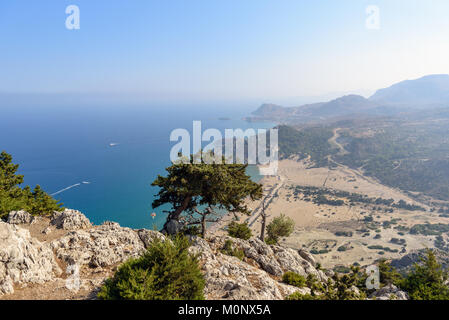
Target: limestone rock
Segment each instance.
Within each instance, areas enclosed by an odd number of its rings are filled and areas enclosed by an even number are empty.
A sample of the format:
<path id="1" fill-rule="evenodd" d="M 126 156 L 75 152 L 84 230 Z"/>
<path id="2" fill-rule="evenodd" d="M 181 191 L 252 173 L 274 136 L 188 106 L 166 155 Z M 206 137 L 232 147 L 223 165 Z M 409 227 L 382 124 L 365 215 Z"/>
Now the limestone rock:
<path id="1" fill-rule="evenodd" d="M 88 265 L 91 267 L 101 267 L 112 266 L 123 262 L 132 257 L 136 257 L 143 253 L 145 249 L 143 243 L 136 232 L 129 228 L 125 228 L 116 223 L 107 222 L 102 225 L 88 230 L 83 230 L 71 231 L 65 236 L 52 242 L 51 247 L 55 250 L 56 256 L 69 264 Z"/>
<path id="2" fill-rule="evenodd" d="M 19 210 L 21 211 L 11 211 L 8 216 L 7 221 L 10 224 L 32 224 L 35 220 L 33 216 L 27 212 L 23 210 Z"/>
<path id="3" fill-rule="evenodd" d="M 162 234 L 160 232 L 149 230 L 143 229 L 141 229 L 137 231 L 138 235 L 143 243 L 144 243 L 145 248 L 149 248 L 148 247 L 153 241 L 157 239 L 163 241 L 167 240 L 166 239 L 166 237 Z"/>
<path id="4" fill-rule="evenodd" d="M 390 285 L 384 287 L 376 291 L 372 294 L 371 294 L 369 298 L 371 299 L 382 300 L 409 300 L 409 296 L 406 292 L 402 291 L 394 285 L 390 284 Z"/>
<path id="5" fill-rule="evenodd" d="M 322 272 L 315 269 L 314 264 L 305 259 L 296 250 L 275 245 L 268 245 L 257 238 L 253 238 L 248 241 L 225 236 L 223 237 L 215 237 L 211 239 L 216 251 L 223 246 L 226 240 L 231 240 L 235 245 L 243 250 L 245 257 L 254 261 L 258 264 L 261 269 L 274 276 L 280 277 L 287 271 L 295 272 L 306 277 L 307 275 L 311 274 L 315 275 L 318 280 L 323 281 L 327 281 L 327 276 Z M 307 257 L 307 251 L 303 250 L 303 255 Z M 308 257 L 311 262 L 313 258 Z"/>
<path id="6" fill-rule="evenodd" d="M 52 280 L 54 276 L 60 274 L 61 271 L 55 261 L 53 253 L 48 246 L 31 237 L 29 231 L 0 221 L 0 295 L 14 292 L 13 288 L 14 284 L 26 285 L 28 283 L 41 283 Z"/>
<path id="7" fill-rule="evenodd" d="M 155 239 L 168 240 L 162 233 L 143 229 L 138 230 L 122 227 L 117 223 L 107 222 L 99 226 L 92 226 L 90 222 L 81 212 L 68 209 L 62 212 L 55 212 L 51 220 L 52 226 L 46 228 L 42 231 L 45 235 L 56 227 L 68 231 L 49 243 L 42 243 L 31 237 L 29 232 L 12 224 L 0 222 L 0 293 L 12 293 L 15 284 L 38 283 L 49 281 L 60 290 L 71 290 L 85 287 L 94 292 L 106 278 L 112 276 L 115 267 L 131 258 L 141 256 Z M 310 293 L 310 288 L 298 288 L 282 283 L 281 278 L 286 271 L 292 271 L 305 276 L 312 274 L 320 281 L 327 281 L 327 277 L 321 270 L 317 270 L 312 256 L 306 251 L 268 245 L 257 238 L 246 240 L 237 239 L 224 236 L 212 236 L 206 240 L 191 235 L 192 246 L 188 249 L 200 257 L 200 265 L 206 281 L 205 296 L 209 299 L 241 299 L 260 300 L 282 299 L 295 292 Z M 244 255 L 243 261 L 235 257 L 223 254 L 221 250 L 227 240 L 232 240 L 234 248 L 242 249 Z M 66 278 L 79 273 L 80 277 L 74 285 L 67 286 Z M 59 278 L 61 271 L 56 263 L 56 259 L 67 267 L 65 277 Z"/>
<path id="8" fill-rule="evenodd" d="M 88 229 L 92 227 L 92 225 L 88 218 L 80 212 L 76 210 L 66 209 L 62 212 L 54 212 L 54 213 L 51 219 L 51 224 L 55 225 L 58 228 L 66 230 L 73 230 Z"/>
<path id="9" fill-rule="evenodd" d="M 45 234 L 46 235 L 52 232 L 52 228 L 50 226 L 46 227 L 46 228 L 42 230 L 42 234 Z"/>
<path id="10" fill-rule="evenodd" d="M 284 284 L 271 277 L 267 272 L 242 261 L 235 257 L 225 255 L 214 251 L 214 243 L 211 247 L 208 242 L 200 238 L 195 238 L 190 251 L 201 254 L 201 262 L 206 282 L 205 294 L 208 299 L 215 299 L 238 300 L 244 299 L 259 300 L 275 300 L 284 299 L 286 296 L 298 291 L 303 294 L 310 293 L 310 289 L 306 288 L 301 289 Z"/>
<path id="11" fill-rule="evenodd" d="M 170 235 L 174 235 L 180 232 L 183 226 L 179 221 L 175 220 L 170 220 L 166 222 L 164 226 L 163 232 L 168 234 Z"/>
<path id="12" fill-rule="evenodd" d="M 299 255 L 304 259 L 310 263 L 315 267 L 316 266 L 316 262 L 312 254 L 308 252 L 308 251 L 304 249 L 299 249 L 301 250 L 298 250 Z"/>

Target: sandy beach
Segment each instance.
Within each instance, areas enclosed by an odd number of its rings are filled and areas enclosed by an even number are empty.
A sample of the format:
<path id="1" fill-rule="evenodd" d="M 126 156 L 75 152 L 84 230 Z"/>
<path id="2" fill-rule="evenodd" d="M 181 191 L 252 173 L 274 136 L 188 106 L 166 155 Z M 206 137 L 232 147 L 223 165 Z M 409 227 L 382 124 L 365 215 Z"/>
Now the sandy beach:
<path id="1" fill-rule="evenodd" d="M 267 223 L 282 213 L 295 221 L 295 230 L 291 236 L 281 240 L 282 244 L 295 249 L 306 247 L 310 250 L 315 250 L 322 253 L 316 255 L 316 259 L 325 267 L 333 267 L 337 265 L 347 265 L 356 262 L 363 264 L 370 263 L 381 257 L 390 258 L 396 258 L 411 250 L 432 247 L 434 238 L 425 236 L 404 234 L 392 228 L 381 229 L 363 233 L 356 230 L 366 229 L 364 218 L 368 215 L 373 215 L 380 222 L 398 220 L 402 226 L 409 227 L 419 223 L 449 223 L 448 218 L 441 218 L 438 214 L 425 211 L 419 211 L 395 210 L 391 213 L 380 213 L 365 205 L 348 205 L 336 206 L 314 203 L 292 195 L 292 187 L 297 186 L 325 187 L 331 189 L 366 195 L 373 198 L 391 198 L 396 201 L 403 200 L 408 203 L 421 205 L 427 209 L 424 204 L 418 203 L 398 190 L 387 187 L 368 177 L 363 176 L 360 172 L 341 166 L 334 169 L 322 168 L 312 168 L 307 160 L 288 159 L 279 161 L 279 167 L 278 176 L 266 176 L 262 180 L 264 198 L 258 201 L 248 201 L 247 205 L 253 211 L 250 216 L 239 214 L 228 214 L 210 228 L 209 232 L 215 234 L 225 234 L 227 225 L 236 218 L 240 222 L 247 221 L 255 237 L 260 235 L 261 223 L 260 214 L 262 210 L 262 200 L 266 203 L 265 210 L 268 215 Z M 392 238 L 401 238 L 407 244 L 403 246 L 390 243 Z M 334 235 L 339 231 L 353 232 L 351 237 L 343 237 Z M 371 249 L 367 247 L 380 247 L 389 248 L 393 252 Z"/>

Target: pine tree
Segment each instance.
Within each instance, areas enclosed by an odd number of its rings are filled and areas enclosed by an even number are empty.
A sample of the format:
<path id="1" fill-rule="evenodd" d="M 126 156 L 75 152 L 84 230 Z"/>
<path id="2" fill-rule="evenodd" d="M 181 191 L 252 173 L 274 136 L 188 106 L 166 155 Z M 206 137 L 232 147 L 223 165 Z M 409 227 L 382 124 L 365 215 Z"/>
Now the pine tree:
<path id="1" fill-rule="evenodd" d="M 225 210 L 231 212 L 251 213 L 243 201 L 248 197 L 252 200 L 260 199 L 262 195 L 262 186 L 252 181 L 246 173 L 247 164 L 228 164 L 204 163 L 193 163 L 193 154 L 190 163 L 176 162 L 166 169 L 168 173 L 167 177 L 160 176 L 151 184 L 161 188 L 152 204 L 153 209 L 168 204 L 172 207 L 163 230 L 167 232 L 167 224 L 173 220 L 179 222 L 185 226 L 194 225 L 200 225 L 202 237 L 206 236 L 206 223 L 218 221 L 209 218 L 217 214 L 217 210 Z"/>

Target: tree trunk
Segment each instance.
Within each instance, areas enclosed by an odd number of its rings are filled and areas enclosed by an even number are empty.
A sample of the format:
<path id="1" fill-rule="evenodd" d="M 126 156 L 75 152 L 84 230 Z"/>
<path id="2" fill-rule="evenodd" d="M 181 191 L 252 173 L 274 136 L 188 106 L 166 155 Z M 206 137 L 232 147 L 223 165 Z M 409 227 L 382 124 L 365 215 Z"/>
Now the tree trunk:
<path id="1" fill-rule="evenodd" d="M 185 198 L 182 205 L 176 208 L 174 212 L 170 213 L 166 220 L 162 229 L 161 230 L 162 233 L 167 234 L 173 235 L 174 234 L 170 228 L 168 227 L 171 221 L 173 220 L 177 223 L 179 223 L 179 218 L 182 213 L 187 207 L 192 198 L 191 196 Z"/>
<path id="2" fill-rule="evenodd" d="M 265 232 L 266 224 L 266 220 L 265 205 L 265 199 L 263 202 L 262 214 L 261 212 L 262 219 L 261 228 L 260 238 L 264 243 Z"/>
<path id="3" fill-rule="evenodd" d="M 201 222 L 201 228 L 202 226 L 201 234 L 203 239 L 205 239 L 206 233 L 206 218 L 207 214 L 203 214 L 205 215 L 202 215 Z"/>

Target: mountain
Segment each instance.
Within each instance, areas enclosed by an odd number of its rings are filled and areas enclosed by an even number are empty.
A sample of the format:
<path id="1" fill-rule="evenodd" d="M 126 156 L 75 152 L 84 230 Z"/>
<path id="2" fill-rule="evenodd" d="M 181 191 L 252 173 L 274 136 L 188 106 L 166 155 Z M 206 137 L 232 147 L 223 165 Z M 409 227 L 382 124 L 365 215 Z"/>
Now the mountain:
<path id="1" fill-rule="evenodd" d="M 369 100 L 359 95 L 347 95 L 328 102 L 309 104 L 297 107 L 290 107 L 286 108 L 275 104 L 262 104 L 257 110 L 252 113 L 252 120 L 259 119 L 284 120 L 289 121 L 305 120 L 310 121 L 317 120 L 321 120 L 325 118 L 329 118 L 345 116 L 353 114 L 368 113 L 373 113 L 379 105 L 375 102 Z"/>
<path id="2" fill-rule="evenodd" d="M 440 75 L 430 75 L 414 80 L 406 80 L 383 89 L 378 90 L 374 95 L 369 98 L 370 101 L 387 104 L 411 104 L 415 105 L 438 104 L 449 104 L 449 75 L 445 74 Z"/>
<path id="3" fill-rule="evenodd" d="M 391 116 L 406 111 L 420 110 L 424 108 L 428 109 L 445 107 L 449 107 L 449 75 L 430 75 L 414 80 L 408 80 L 395 84 L 390 87 L 378 90 L 374 95 L 367 99 L 359 95 L 347 95 L 328 102 L 324 102 L 286 108 L 276 104 L 263 104 L 246 120 L 271 120 L 288 123 L 297 122 L 303 123 L 307 122 L 358 116 Z"/>

